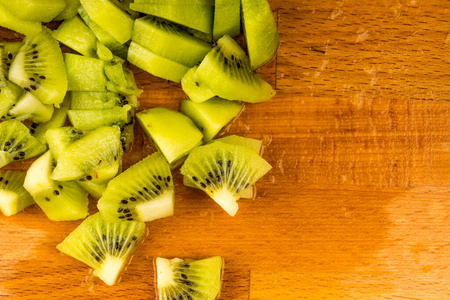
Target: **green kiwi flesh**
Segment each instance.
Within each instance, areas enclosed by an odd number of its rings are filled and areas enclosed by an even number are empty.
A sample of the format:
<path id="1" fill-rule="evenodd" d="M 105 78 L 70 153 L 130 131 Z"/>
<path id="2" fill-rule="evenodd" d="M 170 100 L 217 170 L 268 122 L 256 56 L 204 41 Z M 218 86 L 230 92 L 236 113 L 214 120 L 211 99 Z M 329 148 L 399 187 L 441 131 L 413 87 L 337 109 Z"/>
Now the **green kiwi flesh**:
<path id="1" fill-rule="evenodd" d="M 106 190 L 103 194 L 98 203 L 98 209 L 106 218 L 112 221 L 139 221 L 146 222 L 170 216 L 172 216 L 174 211 L 174 190 L 172 177 L 169 166 L 163 156 L 158 151 L 140 161 L 129 168 L 110 181 Z"/>
<path id="2" fill-rule="evenodd" d="M 277 52 L 280 41 L 280 37 L 274 17 L 267 0 L 241 0 L 243 26 L 247 48 L 252 68 L 257 69 L 271 60 Z"/>
<path id="3" fill-rule="evenodd" d="M 234 101 L 230 101 L 216 97 L 200 103 L 196 103 L 189 99 L 182 101 L 181 112 L 191 118 L 203 134 L 203 140 L 205 143 L 212 139 L 220 130 L 239 114 L 242 108 L 242 105 Z"/>
<path id="4" fill-rule="evenodd" d="M 107 89 L 112 92 L 120 93 L 124 95 L 133 95 L 138 97 L 142 94 L 143 90 L 139 89 L 136 84 L 133 72 L 121 63 L 117 62 L 112 62 L 105 64 L 104 71 L 109 81 L 107 83 Z"/>
<path id="5" fill-rule="evenodd" d="M 21 45 L 21 42 L 0 42 L 0 56 L 1 60 L 0 65 L 0 82 L 7 77 L 10 66 Z"/>
<path id="6" fill-rule="evenodd" d="M 24 181 L 26 172 L 22 171 L 10 171 L 0 170 L 0 211 L 6 216 L 11 216 L 21 211 L 27 207 L 35 203 L 33 199 L 23 186 Z"/>
<path id="7" fill-rule="evenodd" d="M 32 94 L 27 92 L 23 94 L 8 112 L 7 115 L 18 120 L 24 120 L 28 119 L 36 123 L 44 123 L 49 121 L 53 115 L 54 109 L 53 105 L 44 104 L 36 97 Z"/>
<path id="8" fill-rule="evenodd" d="M 134 22 L 130 15 L 126 13 L 112 2 L 108 0 L 80 0 L 81 4 L 91 19 L 120 43 L 123 44 L 130 40 Z"/>
<path id="9" fill-rule="evenodd" d="M 189 70 L 183 77 L 181 81 L 183 91 L 187 94 L 192 101 L 199 103 L 207 100 L 213 98 L 216 94 L 212 91 L 202 82 L 197 78 L 196 72 L 199 66 L 195 66 Z"/>
<path id="10" fill-rule="evenodd" d="M 231 37 L 235 37 L 240 35 L 240 25 L 241 21 L 240 14 L 240 0 L 215 0 L 214 12 L 214 16 L 213 37 L 215 41 L 219 39 L 226 34 L 230 35 Z"/>
<path id="11" fill-rule="evenodd" d="M 81 5 L 80 0 L 65 0 L 66 5 L 64 9 L 62 10 L 60 14 L 59 14 L 53 19 L 56 21 L 58 21 L 72 18 L 74 16 L 77 14 L 77 10 Z"/>
<path id="12" fill-rule="evenodd" d="M 73 127 L 62 127 L 58 128 L 52 128 L 48 130 L 45 134 L 45 138 L 48 144 L 50 150 L 54 159 L 58 161 L 60 154 L 64 153 L 67 147 L 76 141 L 80 139 L 85 136 L 86 132 L 77 129 Z"/>
<path id="13" fill-rule="evenodd" d="M 68 221 L 82 219 L 88 215 L 88 194 L 74 182 L 58 182 L 50 179 L 50 175 L 54 166 L 51 152 L 48 151 L 34 162 L 28 170 L 24 183 L 25 189 L 32 195 L 34 200 L 47 216 L 50 220 L 57 221 Z"/>
<path id="14" fill-rule="evenodd" d="M 191 67 L 201 62 L 204 57 L 211 49 L 210 44 L 200 39 L 195 37 L 183 28 L 167 21 L 153 16 L 146 16 L 135 21 L 132 37 L 131 39 L 138 44 L 158 55 L 179 63 L 186 66 Z"/>
<path id="15" fill-rule="evenodd" d="M 9 110 L 13 107 L 21 97 L 25 91 L 21 87 L 6 79 L 0 81 L 0 116 L 2 121 L 7 119 L 12 116 L 7 115 Z"/>
<path id="16" fill-rule="evenodd" d="M 223 264 L 223 259 L 219 256 L 216 256 L 198 260 L 174 258 L 169 260 L 161 257 L 156 258 L 156 274 L 158 297 L 159 300 L 170 300 L 174 299 L 195 300 L 212 300 L 217 298 L 221 289 L 221 280 Z"/>
<path id="17" fill-rule="evenodd" d="M 234 216 L 238 209 L 238 205 L 236 201 L 241 197 L 244 191 L 270 170 L 272 166 L 252 150 L 246 147 L 222 143 L 223 142 L 215 142 L 210 144 L 195 148 L 190 154 L 181 168 L 182 175 L 187 176 L 196 187 L 204 191 L 230 215 Z"/>
<path id="18" fill-rule="evenodd" d="M 7 8 L 10 12 L 20 19 L 32 21 L 45 22 L 49 22 L 59 14 L 66 6 L 65 0 L 44 0 L 46 1 L 38 0 L 0 0 L 0 4 Z"/>
<path id="19" fill-rule="evenodd" d="M 107 83 L 107 78 L 104 73 L 105 62 L 103 60 L 69 53 L 64 53 L 64 57 L 68 78 L 68 91 L 92 91 L 103 92 L 107 91 L 106 87 Z"/>
<path id="20" fill-rule="evenodd" d="M 19 50 L 10 67 L 8 76 L 11 81 L 22 87 L 26 91 L 31 93 L 38 98 L 43 104 L 53 104 L 57 107 L 64 99 L 67 89 L 67 78 L 62 53 L 58 42 L 53 37 L 49 29 L 43 29 L 41 32 L 35 35 L 25 37 Z"/>
<path id="21" fill-rule="evenodd" d="M 201 144 L 203 136 L 192 120 L 180 112 L 166 108 L 159 107 L 157 108 L 153 108 L 143 112 L 137 113 L 136 116 L 142 128 L 149 138 L 155 145 L 170 164 L 175 162 L 185 156 L 195 147 Z"/>
<path id="22" fill-rule="evenodd" d="M 179 83 L 184 75 L 190 68 L 179 63 L 163 57 L 154 53 L 138 44 L 132 41 L 128 50 L 128 61 L 132 64 L 157 77 L 172 81 Z"/>
<path id="23" fill-rule="evenodd" d="M 87 131 L 93 130 L 100 127 L 117 125 L 121 127 L 128 125 L 130 121 L 130 115 L 131 105 L 126 105 L 122 107 L 118 106 L 110 109 L 96 110 L 68 110 L 68 116 L 70 121 L 72 125 L 76 128 Z"/>
<path id="24" fill-rule="evenodd" d="M 38 140 L 31 135 L 28 128 L 18 120 L 10 120 L 0 123 L 0 168 L 12 162 L 25 160 L 38 155 L 42 153 L 46 150 L 46 146 L 38 141 Z"/>
<path id="25" fill-rule="evenodd" d="M 121 272 L 125 269 L 133 253 L 139 244 L 145 232 L 145 223 L 141 222 L 109 222 L 100 213 L 96 213 L 85 220 L 56 247 L 60 251 L 86 264 L 94 270 L 93 274 L 98 277 L 108 285 L 114 285 L 117 281 Z"/>
<path id="26" fill-rule="evenodd" d="M 110 109 L 119 106 L 129 105 L 134 109 L 138 108 L 139 104 L 138 99 L 135 95 L 126 95 L 110 92 L 71 92 L 70 95 L 71 102 L 70 107 L 73 110 L 93 110 Z"/>
<path id="27" fill-rule="evenodd" d="M 25 35 L 31 35 L 36 34 L 42 30 L 42 26 L 41 22 L 35 21 L 24 20 L 17 17 L 8 10 L 4 5 L 0 4 L 0 26 L 10 29 Z"/>
<path id="28" fill-rule="evenodd" d="M 102 183 L 98 183 L 90 181 L 75 181 L 77 184 L 91 196 L 96 199 L 100 199 L 107 187 L 108 182 Z"/>
<path id="29" fill-rule="evenodd" d="M 237 100 L 254 103 L 268 100 L 274 96 L 275 92 L 269 84 L 262 79 L 258 73 L 251 68 L 248 58 L 238 44 L 230 37 L 230 36 L 226 35 L 217 41 L 217 46 L 210 51 L 199 66 L 195 73 L 200 82 L 204 84 L 219 97 L 230 100 Z"/>
<path id="30" fill-rule="evenodd" d="M 174 5 L 178 6 L 189 5 L 211 5 L 211 6 L 215 5 L 215 1 L 213 0 L 135 0 L 134 3 L 147 4 L 157 4 Z"/>
<path id="31" fill-rule="evenodd" d="M 131 9 L 130 8 L 130 3 L 132 3 L 135 1 L 133 0 L 111 0 L 113 3 L 127 13 L 130 17 L 134 19 L 138 18 L 140 14 L 137 12 Z"/>

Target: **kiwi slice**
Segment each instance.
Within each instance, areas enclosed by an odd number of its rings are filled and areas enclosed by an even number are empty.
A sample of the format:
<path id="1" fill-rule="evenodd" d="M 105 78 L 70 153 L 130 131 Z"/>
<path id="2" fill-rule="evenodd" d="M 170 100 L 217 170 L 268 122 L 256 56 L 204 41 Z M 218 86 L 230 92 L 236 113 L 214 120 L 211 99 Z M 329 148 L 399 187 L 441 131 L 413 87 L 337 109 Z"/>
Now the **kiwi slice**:
<path id="1" fill-rule="evenodd" d="M 58 21 L 72 18 L 74 16 L 77 14 L 77 10 L 81 5 L 80 0 L 64 0 L 66 4 L 65 8 L 61 11 L 61 13 L 57 15 L 54 19 L 56 21 Z"/>
<path id="2" fill-rule="evenodd" d="M 22 171 L 8 171 L 0 170 L 0 211 L 6 216 L 11 216 L 18 213 L 27 207 L 35 203 L 33 199 L 23 186 L 24 181 L 26 172 Z"/>
<path id="3" fill-rule="evenodd" d="M 0 116 L 2 121 L 10 118 L 11 117 L 10 113 L 8 116 L 8 111 L 14 106 L 24 93 L 23 89 L 12 82 L 6 79 L 0 81 Z"/>
<path id="4" fill-rule="evenodd" d="M 120 43 L 123 44 L 130 40 L 134 22 L 130 15 L 126 13 L 112 2 L 108 0 L 80 0 L 83 7 L 91 19 Z"/>
<path id="5" fill-rule="evenodd" d="M 214 12 L 214 16 L 213 37 L 215 41 L 219 39 L 226 34 L 231 35 L 229 36 L 234 37 L 239 36 L 240 32 L 240 0 L 215 0 Z"/>
<path id="6" fill-rule="evenodd" d="M 61 50 L 57 41 L 53 37 L 50 30 L 45 28 L 39 33 L 35 35 L 25 37 L 21 46 L 11 65 L 9 72 L 9 79 L 37 97 L 43 104 L 53 104 L 57 107 L 64 99 L 67 89 L 67 77 Z"/>
<path id="7" fill-rule="evenodd" d="M 271 165 L 252 150 L 246 147 L 228 144 L 220 142 L 215 142 L 207 145 L 195 148 L 190 154 L 181 168 L 181 173 L 186 176 L 200 189 L 206 193 L 230 215 L 234 216 L 238 209 L 238 205 L 236 201 L 241 197 L 245 190 L 253 184 L 271 169 Z"/>
<path id="8" fill-rule="evenodd" d="M 18 120 L 10 120 L 0 123 L 0 168 L 12 162 L 17 161 L 25 160 L 43 153 L 46 149 L 46 147 L 31 135 L 28 128 Z"/>
<path id="9" fill-rule="evenodd" d="M 179 63 L 163 57 L 156 54 L 136 43 L 132 41 L 128 50 L 128 61 L 132 64 L 144 70 L 153 75 L 158 77 L 176 82 L 180 82 L 185 73 L 190 69 L 186 66 Z"/>
<path id="10" fill-rule="evenodd" d="M 133 72 L 120 62 L 112 62 L 105 64 L 104 70 L 107 77 L 109 81 L 107 83 L 107 89 L 112 92 L 120 93 L 126 95 L 133 95 L 138 97 L 142 94 L 143 90 L 139 89 L 136 84 Z"/>
<path id="11" fill-rule="evenodd" d="M 6 79 L 10 66 L 21 45 L 21 42 L 0 42 L 0 56 L 1 60 L 0 65 L 0 79 Z"/>
<path id="12" fill-rule="evenodd" d="M 230 101 L 216 97 L 201 103 L 196 103 L 188 99 L 183 101 L 182 104 L 181 111 L 193 120 L 194 122 L 203 134 L 203 141 L 207 142 L 213 138 L 218 132 L 234 118 L 238 115 L 242 108 L 242 105 L 234 101 Z"/>
<path id="13" fill-rule="evenodd" d="M 81 54 L 90 57 L 97 58 L 97 39 L 92 31 L 83 21 L 79 16 L 74 16 L 73 18 L 67 19 L 61 23 L 57 30 L 53 30 L 53 35 L 58 41 L 62 43 Z"/>
<path id="14" fill-rule="evenodd" d="M 213 98 L 216 94 L 211 90 L 202 82 L 197 78 L 196 72 L 199 66 L 195 66 L 189 70 L 183 77 L 181 81 L 183 91 L 189 96 L 192 101 L 199 103 L 207 100 Z"/>
<path id="15" fill-rule="evenodd" d="M 98 203 L 98 209 L 106 218 L 112 221 L 139 221 L 146 222 L 170 216 L 172 216 L 174 211 L 174 190 L 172 177 L 169 166 L 161 154 L 157 152 L 140 161 L 129 168 L 110 181 L 106 190 L 103 194 Z"/>
<path id="16" fill-rule="evenodd" d="M 105 92 L 106 90 L 107 78 L 104 73 L 105 61 L 99 59 L 68 53 L 64 53 L 65 64 L 68 76 L 68 91 L 96 91 Z"/>
<path id="17" fill-rule="evenodd" d="M 280 41 L 280 37 L 274 17 L 267 0 L 241 0 L 243 25 L 246 42 L 252 69 L 257 69 L 271 60 L 276 54 Z"/>
<path id="18" fill-rule="evenodd" d="M 91 110 L 108 109 L 113 108 L 119 106 L 129 105 L 135 109 L 139 107 L 139 102 L 137 96 L 133 95 L 125 95 L 117 93 L 109 92 L 71 92 L 70 95 L 71 100 L 71 104 L 70 108 L 73 110 Z"/>
<path id="19" fill-rule="evenodd" d="M 33 94 L 26 92 L 13 106 L 8 112 L 7 115 L 18 120 L 23 120 L 28 119 L 36 123 L 44 123 L 49 121 L 53 115 L 54 109 L 54 105 L 48 105 L 44 104 L 36 97 Z"/>
<path id="20" fill-rule="evenodd" d="M 33 163 L 28 170 L 24 183 L 25 189 L 33 196 L 34 200 L 47 216 L 50 220 L 57 221 L 65 221 L 76 220 L 84 218 L 88 215 L 88 194 L 74 182 L 58 182 L 51 179 L 50 175 L 54 166 L 51 152 L 47 151 L 46 153 L 35 161 Z"/>
<path id="21" fill-rule="evenodd" d="M 9 11 L 20 19 L 32 21 L 45 22 L 50 22 L 54 18 L 65 8 L 66 4 L 64 0 L 44 0 L 46 1 L 38 0 L 0 0 L 0 4 L 7 8 Z"/>
<path id="22" fill-rule="evenodd" d="M 96 199 L 100 199 L 107 187 L 108 182 L 102 183 L 98 183 L 90 181 L 76 181 L 77 184 L 91 196 Z"/>
<path id="23" fill-rule="evenodd" d="M 163 300 L 179 299 L 200 300 L 200 299 L 209 300 L 216 299 L 220 293 L 223 259 L 219 256 L 216 256 L 198 260 L 174 258 L 169 260 L 161 257 L 156 258 L 156 266 L 158 299 Z"/>
<path id="24" fill-rule="evenodd" d="M 153 16 L 146 16 L 135 21 L 132 37 L 131 39 L 135 42 L 156 54 L 186 66 L 191 67 L 201 62 L 204 57 L 211 49 L 210 44 L 194 36 L 183 28 L 167 21 Z M 172 45 L 178 45 L 175 47 Z"/>
<path id="25" fill-rule="evenodd" d="M 94 270 L 93 274 L 109 285 L 115 284 L 121 272 L 127 265 L 133 253 L 140 242 L 145 232 L 145 223 L 141 222 L 109 222 L 100 213 L 96 213 L 85 220 L 57 246 L 58 250 L 86 264 Z"/>
<path id="26" fill-rule="evenodd" d="M 42 26 L 41 22 L 37 21 L 24 20 L 19 18 L 10 12 L 4 5 L 0 4 L 0 26 L 10 29 L 25 35 L 32 35 L 36 34 L 42 30 Z"/>
<path id="27" fill-rule="evenodd" d="M 115 107 L 110 109 L 96 110 L 68 110 L 68 116 L 70 121 L 74 127 L 83 130 L 88 131 L 93 130 L 100 127 L 107 126 L 117 125 L 123 127 L 130 122 L 130 115 L 131 105 L 126 105 L 122 107 Z"/>
<path id="28" fill-rule="evenodd" d="M 174 163 L 185 156 L 195 147 L 201 144 L 203 136 L 192 120 L 180 112 L 167 108 L 157 107 L 135 114 L 141 126 L 149 138 L 155 145 L 170 164 Z"/>
<path id="29" fill-rule="evenodd" d="M 52 128 L 48 130 L 45 134 L 45 138 L 48 144 L 50 150 L 54 159 L 58 160 L 60 154 L 65 152 L 66 148 L 73 143 L 78 140 L 85 136 L 86 132 L 77 129 L 73 127 L 62 127 L 58 128 Z"/>
<path id="30" fill-rule="evenodd" d="M 262 79 L 258 73 L 251 68 L 248 58 L 238 44 L 230 37 L 230 36 L 226 35 L 217 41 L 217 46 L 210 51 L 200 65 L 195 73 L 200 82 L 204 84 L 219 97 L 230 100 L 238 100 L 246 102 L 259 102 L 267 100 L 273 97 L 276 93 L 269 84 Z"/>

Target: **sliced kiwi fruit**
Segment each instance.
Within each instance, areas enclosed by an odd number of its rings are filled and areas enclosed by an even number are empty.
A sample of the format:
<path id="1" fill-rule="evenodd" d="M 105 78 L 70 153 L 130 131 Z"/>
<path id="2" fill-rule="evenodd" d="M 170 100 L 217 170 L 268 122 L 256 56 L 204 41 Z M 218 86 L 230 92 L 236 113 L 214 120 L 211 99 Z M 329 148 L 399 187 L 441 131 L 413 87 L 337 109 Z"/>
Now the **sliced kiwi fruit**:
<path id="1" fill-rule="evenodd" d="M 246 102 L 259 102 L 267 100 L 274 96 L 275 92 L 269 84 L 263 80 L 257 72 L 253 70 L 245 53 L 230 36 L 226 35 L 217 41 L 217 46 L 210 51 L 200 65 L 195 73 L 201 83 L 204 84 L 219 97 L 230 100 L 238 100 Z"/>
<path id="2" fill-rule="evenodd" d="M 241 0 L 242 10 L 242 18 L 245 38 L 252 69 L 257 69 L 271 60 L 277 52 L 280 41 L 280 37 L 274 17 L 267 0 Z"/>
<path id="3" fill-rule="evenodd" d="M 22 171 L 8 171 L 0 170 L 0 211 L 6 216 L 11 216 L 21 211 L 27 207 L 35 203 L 33 199 L 29 193 L 25 189 L 23 185 L 26 174 L 26 172 Z"/>
<path id="4" fill-rule="evenodd" d="M 212 300 L 217 298 L 221 289 L 221 282 L 223 263 L 223 259 L 219 256 L 196 260 L 192 259 L 179 259 L 181 258 L 168 259 L 160 257 L 156 258 L 156 276 L 158 296 L 158 300 L 170 300 L 174 299 L 197 300 L 197 299 Z"/>
<path id="5" fill-rule="evenodd" d="M 108 184 L 107 182 L 103 183 L 98 183 L 90 181 L 84 180 L 86 181 L 75 181 L 77 184 L 91 196 L 96 199 L 100 199 L 106 189 Z"/>
<path id="6" fill-rule="evenodd" d="M 0 79 L 6 79 L 11 64 L 21 45 L 21 42 L 0 42 L 0 56 L 1 60 L 0 65 Z"/>
<path id="7" fill-rule="evenodd" d="M 65 0 L 44 0 L 46 1 L 38 0 L 0 0 L 0 4 L 7 8 L 10 12 L 20 19 L 25 20 L 43 22 L 49 22 L 59 14 L 66 6 Z"/>
<path id="8" fill-rule="evenodd" d="M 40 33 L 25 37 L 19 50 L 10 67 L 8 77 L 12 81 L 34 95 L 44 104 L 53 104 L 57 106 L 63 101 L 67 90 L 67 77 L 61 50 L 58 41 L 52 37 L 50 30 L 45 28 Z"/>
<path id="9" fill-rule="evenodd" d="M 118 106 L 122 106 L 128 104 L 135 108 L 137 107 L 137 101 L 136 97 L 121 95 L 117 93 L 109 92 L 71 92 L 70 95 L 71 100 L 71 104 L 70 108 L 73 110 L 89 110 L 110 109 Z"/>
<path id="10" fill-rule="evenodd" d="M 100 213 L 96 213 L 85 220 L 57 246 L 58 250 L 86 264 L 94 270 L 93 274 L 101 279 L 108 285 L 112 285 L 116 283 L 120 274 L 125 268 L 129 262 L 133 253 L 140 242 L 145 232 L 145 223 L 141 222 L 109 222 Z"/>
<path id="11" fill-rule="evenodd" d="M 215 0 L 214 12 L 214 16 L 213 37 L 215 41 L 219 39 L 226 34 L 230 35 L 231 37 L 235 37 L 240 35 L 240 25 L 241 21 L 240 14 L 240 0 Z"/>
<path id="12" fill-rule="evenodd" d="M 67 147 L 73 143 L 79 140 L 85 136 L 86 132 L 80 130 L 73 127 L 62 127 L 58 128 L 52 128 L 48 130 L 45 134 L 45 138 L 48 144 L 50 150 L 54 159 L 58 161 L 60 154 L 64 153 Z"/>
<path id="13" fill-rule="evenodd" d="M 34 200 L 47 216 L 50 220 L 57 221 L 66 221 L 82 219 L 88 215 L 88 194 L 74 182 L 58 182 L 51 179 L 50 177 L 54 164 L 51 152 L 47 151 L 46 153 L 35 161 L 33 163 L 28 170 L 24 183 L 25 189 L 32 195 Z"/>
<path id="14" fill-rule="evenodd" d="M 38 140 L 31 135 L 28 128 L 18 120 L 10 120 L 0 123 L 0 168 L 12 162 L 24 160 L 38 155 L 42 153 L 46 150 L 46 146 L 38 141 Z"/>
<path id="15" fill-rule="evenodd" d="M 68 91 L 94 91 L 103 92 L 107 91 L 106 86 L 108 80 L 104 73 L 105 61 L 99 59 L 68 53 L 64 53 L 65 66 L 66 66 L 68 82 Z"/>
<path id="16" fill-rule="evenodd" d="M 8 115 L 9 110 L 16 104 L 23 94 L 24 90 L 20 87 L 12 82 L 6 79 L 0 81 L 0 116 L 2 121 L 11 118 L 11 115 Z"/>
<path id="17" fill-rule="evenodd" d="M 189 70 L 183 77 L 181 81 L 183 91 L 187 94 L 192 101 L 199 103 L 207 100 L 213 98 L 216 94 L 211 90 L 202 82 L 199 79 L 196 74 L 198 67 L 199 66 L 195 66 Z"/>
<path id="18" fill-rule="evenodd" d="M 169 166 L 166 161 L 160 153 L 156 152 L 140 161 L 129 168 L 110 181 L 107 188 L 98 202 L 98 209 L 106 218 L 112 221 L 139 221 L 146 222 L 170 216 L 172 216 L 174 211 L 174 190 L 172 177 Z"/>
<path id="19" fill-rule="evenodd" d="M 186 73 L 189 69 L 189 67 L 156 54 L 136 43 L 132 41 L 128 50 L 128 61 L 132 64 L 155 76 L 172 81 L 176 82 L 180 82 L 182 78 Z"/>
<path id="20" fill-rule="evenodd" d="M 186 176 L 200 189 L 206 193 L 230 215 L 234 216 L 238 209 L 238 205 L 236 201 L 241 197 L 245 190 L 253 184 L 271 169 L 271 165 L 252 150 L 246 147 L 228 144 L 220 142 L 216 142 L 196 148 L 192 150 L 181 169 L 181 173 Z"/>
<path id="21" fill-rule="evenodd" d="M 36 34 L 42 30 L 42 26 L 41 22 L 37 21 L 24 20 L 19 18 L 15 15 L 10 12 L 4 5 L 0 4 L 0 26 L 6 28 L 10 29 L 25 35 L 32 35 Z"/>
<path id="22" fill-rule="evenodd" d="M 13 107 L 8 111 L 7 115 L 18 120 L 24 120 L 28 119 L 36 123 L 43 123 L 48 122 L 51 118 L 53 114 L 54 110 L 54 106 L 50 104 L 43 104 L 37 97 L 30 93 L 26 92 L 22 97 L 18 99 L 17 103 L 13 104 Z"/>
<path id="23" fill-rule="evenodd" d="M 74 16 L 73 18 L 67 19 L 61 23 L 57 29 L 53 31 L 53 35 L 58 41 L 62 43 L 81 54 L 90 57 L 97 58 L 97 39 L 92 31 L 83 21 L 79 16 Z"/>
<path id="24" fill-rule="evenodd" d="M 158 55 L 179 63 L 186 66 L 191 67 L 201 62 L 204 57 L 211 49 L 211 45 L 200 39 L 195 37 L 189 32 L 183 28 L 163 19 L 152 16 L 146 16 L 135 21 L 132 37 L 133 41 Z"/>
<path id="25" fill-rule="evenodd" d="M 132 18 L 120 8 L 111 1 L 107 0 L 80 0 L 83 7 L 91 19 L 103 29 L 116 39 L 119 43 L 123 44 L 130 40 L 134 22 Z"/>
<path id="26" fill-rule="evenodd" d="M 119 93 L 125 95 L 133 95 L 138 97 L 142 94 L 143 90 L 139 89 L 136 84 L 133 72 L 120 62 L 110 62 L 105 64 L 104 71 L 109 81 L 107 83 L 107 88 L 109 91 Z"/>
<path id="27" fill-rule="evenodd" d="M 80 0 L 64 0 L 66 4 L 65 8 L 61 11 L 61 13 L 57 15 L 54 19 L 56 21 L 58 21 L 72 18 L 74 16 L 77 14 L 77 10 L 81 5 Z"/>
<path id="28" fill-rule="evenodd" d="M 180 112 L 167 108 L 157 107 L 135 114 L 141 126 L 149 138 L 155 145 L 170 164 L 174 163 L 178 160 L 185 156 L 195 147 L 201 144 L 203 136 L 192 120 Z"/>
<path id="29" fill-rule="evenodd" d="M 107 126 L 117 125 L 122 127 L 130 122 L 131 107 L 130 105 L 126 105 L 122 107 L 118 106 L 110 109 L 96 110 L 68 110 L 68 116 L 70 121 L 74 127 L 82 130 L 87 131 L 93 130 L 100 127 Z"/>
<path id="30" fill-rule="evenodd" d="M 234 101 L 230 101 L 216 97 L 209 100 L 199 103 L 194 102 L 188 99 L 182 102 L 181 111 L 193 120 L 194 122 L 203 134 L 203 141 L 207 142 L 213 138 L 218 132 L 234 118 L 238 115 L 242 108 L 242 105 Z"/>

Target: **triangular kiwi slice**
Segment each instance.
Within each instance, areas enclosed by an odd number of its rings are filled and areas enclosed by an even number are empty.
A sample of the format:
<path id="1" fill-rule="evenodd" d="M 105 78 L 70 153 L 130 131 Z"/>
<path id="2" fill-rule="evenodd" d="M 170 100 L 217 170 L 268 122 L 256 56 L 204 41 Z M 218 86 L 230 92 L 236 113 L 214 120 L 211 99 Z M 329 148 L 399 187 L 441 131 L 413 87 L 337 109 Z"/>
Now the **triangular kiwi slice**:
<path id="1" fill-rule="evenodd" d="M 65 67 L 61 50 L 57 41 L 52 35 L 49 29 L 44 28 L 40 33 L 26 37 L 23 41 L 22 45 L 12 63 L 9 72 L 9 79 L 37 97 L 45 104 L 55 104 L 57 107 L 63 100 L 67 90 L 67 77 Z"/>
<path id="2" fill-rule="evenodd" d="M 0 26 L 13 30 L 26 35 L 35 34 L 41 31 L 43 27 L 41 22 L 36 21 L 24 20 L 19 18 L 10 12 L 4 5 L 0 4 Z"/>
<path id="3" fill-rule="evenodd" d="M 236 202 L 242 195 L 246 189 L 252 185 L 271 169 L 271 165 L 252 150 L 246 147 L 222 143 L 218 141 L 207 145 L 195 148 L 189 155 L 181 169 L 182 174 L 190 178 L 191 182 L 195 184 L 197 188 L 201 189 L 206 193 L 230 215 L 234 216 L 238 209 L 238 205 Z"/>
<path id="4" fill-rule="evenodd" d="M 26 172 L 22 171 L 8 171 L 0 170 L 0 211 L 6 216 L 10 216 L 15 214 L 21 211 L 27 207 L 35 203 L 31 195 L 27 192 L 23 186 L 24 181 Z"/>
<path id="5" fill-rule="evenodd" d="M 145 223 L 141 222 L 110 222 L 105 219 L 102 214 L 96 213 L 85 220 L 57 246 L 58 250 L 74 258 L 83 262 L 95 270 L 93 274 L 109 285 L 115 284 L 118 279 L 121 272 L 126 266 L 139 243 L 145 232 Z"/>
<path id="6" fill-rule="evenodd" d="M 140 161 L 110 181 L 106 190 L 98 203 L 99 210 L 107 218 L 112 221 L 126 220 L 131 221 L 135 220 L 146 222 L 173 215 L 174 203 L 174 190 L 172 177 L 169 166 L 161 154 L 157 152 Z"/>
<path id="7" fill-rule="evenodd" d="M 216 94 L 211 90 L 202 82 L 201 82 L 196 73 L 198 66 L 194 66 L 184 75 L 181 81 L 183 91 L 187 94 L 192 101 L 199 103 L 207 100 L 213 98 Z"/>
<path id="8" fill-rule="evenodd" d="M 230 37 L 230 36 L 226 35 L 217 41 L 217 46 L 209 52 L 199 66 L 195 74 L 198 78 L 200 84 L 205 84 L 213 93 L 222 98 L 230 100 L 238 100 L 248 102 L 259 102 L 267 100 L 274 96 L 275 92 L 269 84 L 263 80 L 260 76 L 251 66 L 247 56 L 237 43 Z"/>
<path id="9" fill-rule="evenodd" d="M 11 120 L 0 123 L 0 168 L 12 162 L 24 160 L 38 155 L 42 153 L 46 150 L 46 146 L 38 141 L 38 140 L 31 135 L 29 129 L 19 121 L 15 120 Z"/>

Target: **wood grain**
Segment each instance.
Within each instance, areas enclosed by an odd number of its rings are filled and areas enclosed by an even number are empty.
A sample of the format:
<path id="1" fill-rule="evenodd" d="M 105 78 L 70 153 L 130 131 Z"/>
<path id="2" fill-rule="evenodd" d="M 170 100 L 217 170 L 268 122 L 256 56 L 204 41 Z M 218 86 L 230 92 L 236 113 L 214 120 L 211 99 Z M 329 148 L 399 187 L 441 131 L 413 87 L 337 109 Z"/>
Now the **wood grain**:
<path id="1" fill-rule="evenodd" d="M 246 106 L 244 112 L 221 135 L 238 134 L 264 140 L 264 157 L 273 165 L 273 170 L 256 184 L 257 196 L 254 200 L 241 200 L 238 214 L 232 218 L 200 192 L 183 187 L 180 173 L 175 171 L 176 204 L 174 217 L 148 223 L 148 234 L 116 286 L 109 287 L 91 276 L 91 270 L 84 265 L 58 252 L 54 247 L 81 222 L 50 222 L 36 206 L 12 217 L 0 216 L 0 299 L 114 299 L 125 296 L 130 299 L 154 299 L 154 257 L 202 257 L 221 254 L 225 260 L 222 299 L 450 299 L 450 89 L 448 85 L 450 72 L 450 25 L 448 20 L 450 2 L 442 0 L 345 0 L 341 1 L 273 0 L 271 4 L 279 26 L 282 42 L 277 58 L 260 70 L 262 76 L 277 88 L 277 96 L 268 102 Z M 179 108 L 184 95 L 178 84 L 168 83 L 134 68 L 139 87 L 146 89 L 141 99 L 142 108 L 160 106 Z M 125 167 L 130 165 L 152 151 L 141 131 L 137 128 L 136 141 L 131 152 L 126 154 Z M 29 161 L 8 166 L 13 169 L 27 168 Z M 11 38 L 11 32 L 0 30 L 0 37 Z M 91 200 L 91 212 L 95 212 L 95 202 Z"/>

